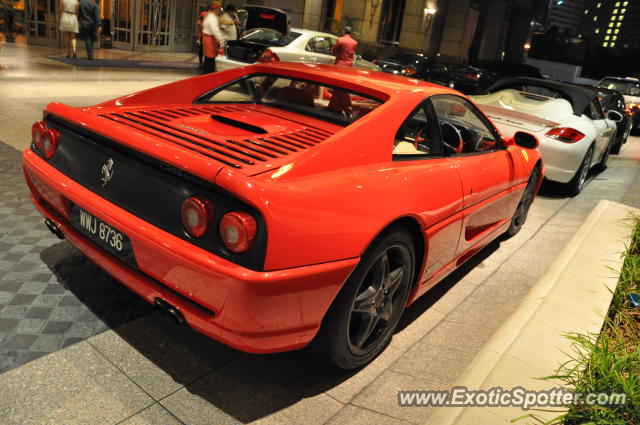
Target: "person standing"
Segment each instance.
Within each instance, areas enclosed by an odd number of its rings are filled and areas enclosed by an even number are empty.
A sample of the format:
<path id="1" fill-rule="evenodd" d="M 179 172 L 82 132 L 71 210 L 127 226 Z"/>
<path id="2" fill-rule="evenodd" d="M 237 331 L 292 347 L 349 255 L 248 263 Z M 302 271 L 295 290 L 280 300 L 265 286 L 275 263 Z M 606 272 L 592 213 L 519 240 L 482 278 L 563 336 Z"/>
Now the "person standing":
<path id="1" fill-rule="evenodd" d="M 198 37 L 196 43 L 198 50 L 198 54 L 199 64 L 202 68 L 204 59 L 203 44 L 203 21 L 207 13 L 206 9 L 200 10 L 197 20 Z"/>
<path id="2" fill-rule="evenodd" d="M 84 42 L 87 54 L 89 60 L 93 60 L 94 57 L 93 52 L 93 42 L 96 40 L 98 31 L 100 27 L 100 23 L 99 8 L 95 0 L 79 0 L 79 37 Z"/>
<path id="3" fill-rule="evenodd" d="M 354 66 L 355 51 L 358 44 L 356 40 L 351 37 L 352 27 L 346 26 L 343 31 L 343 36 L 338 38 L 336 44 L 331 49 L 331 54 L 335 56 L 335 64 L 337 65 Z"/>
<path id="4" fill-rule="evenodd" d="M 237 40 L 238 36 L 238 27 L 240 22 L 235 8 L 231 3 L 224 8 L 224 13 L 220 17 L 219 21 L 222 34 L 225 40 Z"/>
<path id="5" fill-rule="evenodd" d="M 72 55 L 75 60 L 76 56 L 76 33 L 78 33 L 78 21 L 77 16 L 79 4 L 78 0 L 59 0 L 58 6 L 59 16 L 59 29 L 62 33 L 65 46 L 67 52 L 66 57 L 70 57 Z"/>
<path id="6" fill-rule="evenodd" d="M 203 47 L 205 59 L 204 64 L 203 74 L 211 73 L 216 71 L 215 60 L 218 54 L 218 49 L 224 42 L 224 37 L 220 29 L 219 17 L 221 12 L 221 2 L 216 0 L 212 2 L 210 9 L 203 21 Z"/>

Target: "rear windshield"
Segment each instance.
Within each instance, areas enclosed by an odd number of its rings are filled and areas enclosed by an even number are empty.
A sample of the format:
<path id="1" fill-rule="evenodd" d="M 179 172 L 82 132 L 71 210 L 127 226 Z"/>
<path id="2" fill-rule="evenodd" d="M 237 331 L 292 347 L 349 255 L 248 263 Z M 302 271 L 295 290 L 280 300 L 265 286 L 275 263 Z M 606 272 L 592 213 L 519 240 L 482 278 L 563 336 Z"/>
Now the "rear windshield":
<path id="1" fill-rule="evenodd" d="M 254 29 L 241 37 L 241 40 L 248 41 L 273 46 L 285 46 L 291 43 L 295 39 L 301 35 L 300 33 L 292 32 L 285 36 L 279 32 L 269 29 Z"/>
<path id="2" fill-rule="evenodd" d="M 629 81 L 613 79 L 604 79 L 597 85 L 600 87 L 619 91 L 625 94 L 629 95 L 636 96 L 640 95 L 640 82 Z"/>
<path id="3" fill-rule="evenodd" d="M 195 103 L 245 103 L 266 105 L 289 110 L 346 126 L 367 114 L 382 104 L 379 100 L 366 95 L 316 82 L 271 74 L 261 74 L 248 76 L 230 83 L 200 97 Z"/>

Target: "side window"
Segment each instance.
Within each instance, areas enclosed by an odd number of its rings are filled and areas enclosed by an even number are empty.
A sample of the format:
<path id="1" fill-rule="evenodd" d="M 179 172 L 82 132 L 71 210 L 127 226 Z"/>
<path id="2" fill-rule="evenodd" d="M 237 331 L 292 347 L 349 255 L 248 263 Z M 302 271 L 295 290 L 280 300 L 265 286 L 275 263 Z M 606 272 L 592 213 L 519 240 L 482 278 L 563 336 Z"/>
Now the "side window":
<path id="1" fill-rule="evenodd" d="M 403 123 L 395 135 L 393 147 L 393 154 L 395 158 L 409 157 L 417 155 L 423 155 L 436 156 L 441 155 L 440 145 L 433 121 L 429 116 L 425 109 L 425 103 L 411 113 Z"/>
<path id="2" fill-rule="evenodd" d="M 311 52 L 329 55 L 332 45 L 332 38 L 323 36 L 318 36 L 310 39 L 307 44 L 306 50 Z"/>
<path id="3" fill-rule="evenodd" d="M 444 150 L 446 154 L 478 153 L 492 151 L 500 148 L 495 129 L 485 122 L 480 112 L 467 100 L 453 95 L 438 95 L 431 98 L 438 121 Z"/>

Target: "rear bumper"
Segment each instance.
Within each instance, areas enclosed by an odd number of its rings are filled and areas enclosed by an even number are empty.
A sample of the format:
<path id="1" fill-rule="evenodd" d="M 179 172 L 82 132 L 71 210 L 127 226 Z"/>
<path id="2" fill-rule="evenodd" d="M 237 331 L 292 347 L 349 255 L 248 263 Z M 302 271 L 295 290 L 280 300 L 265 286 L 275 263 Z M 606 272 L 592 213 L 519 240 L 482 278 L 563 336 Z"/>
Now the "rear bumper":
<path id="1" fill-rule="evenodd" d="M 244 268 L 214 255 L 157 228 L 91 192 L 60 173 L 28 149 L 23 156 L 24 170 L 32 192 L 32 200 L 44 216 L 54 221 L 68 240 L 98 265 L 126 286 L 151 303 L 157 298 L 162 298 L 178 308 L 191 327 L 230 346 L 247 352 L 262 353 L 291 350 L 303 347 L 313 339 L 330 304 L 360 259 L 356 258 L 277 271 L 259 272 Z M 134 269 L 117 259 L 72 227 L 64 209 L 69 203 L 73 203 L 95 215 L 126 234 L 131 240 L 138 268 Z"/>
<path id="2" fill-rule="evenodd" d="M 574 143 L 565 143 L 544 137 L 540 137 L 539 149 L 544 159 L 546 169 L 545 178 L 552 181 L 563 183 L 567 183 L 574 177 L 582 162 L 590 145 L 589 140 L 584 140 Z"/>

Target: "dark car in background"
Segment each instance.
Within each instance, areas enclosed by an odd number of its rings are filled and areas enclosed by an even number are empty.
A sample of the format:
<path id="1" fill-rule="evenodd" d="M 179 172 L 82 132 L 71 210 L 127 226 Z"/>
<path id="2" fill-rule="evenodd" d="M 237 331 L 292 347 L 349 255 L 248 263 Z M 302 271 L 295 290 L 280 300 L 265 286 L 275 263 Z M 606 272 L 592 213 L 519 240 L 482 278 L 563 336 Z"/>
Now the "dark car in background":
<path id="1" fill-rule="evenodd" d="M 400 75 L 407 77 L 416 78 L 420 80 L 431 81 L 432 72 L 438 65 L 435 60 L 421 53 L 397 53 L 383 60 L 374 60 L 373 62 L 381 68 L 383 72 L 390 74 Z"/>
<path id="2" fill-rule="evenodd" d="M 632 129 L 638 129 L 640 126 L 640 82 L 639 78 L 607 76 L 598 83 L 597 87 L 614 90 L 622 93 L 625 101 L 627 111 L 632 115 Z"/>
<path id="3" fill-rule="evenodd" d="M 596 90 L 602 106 L 605 112 L 612 110 L 619 112 L 623 116 L 623 120 L 617 123 L 617 127 L 616 138 L 613 143 L 611 149 L 611 154 L 618 154 L 622 146 L 626 142 L 632 128 L 632 114 L 627 110 L 624 97 L 619 91 L 599 87 L 593 88 Z"/>
<path id="4" fill-rule="evenodd" d="M 533 66 L 520 63 L 480 60 L 476 60 L 467 65 L 461 65 L 454 69 L 454 88 L 466 94 L 483 94 L 492 85 L 502 78 L 515 77 L 521 77 L 544 78 L 539 70 Z"/>
<path id="5" fill-rule="evenodd" d="M 416 53 L 399 52 L 386 59 L 373 61 L 385 72 L 432 82 L 458 90 L 466 94 L 480 94 L 501 78 L 516 76 L 543 78 L 539 70 L 532 66 L 519 63 L 514 63 L 494 61 L 484 61 L 478 60 L 468 64 L 437 63 L 434 59 L 424 54 Z"/>

